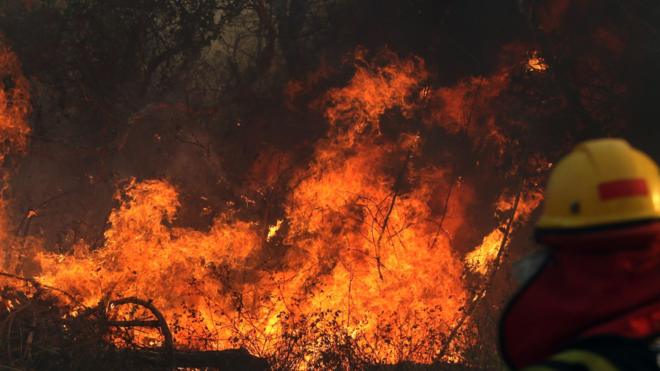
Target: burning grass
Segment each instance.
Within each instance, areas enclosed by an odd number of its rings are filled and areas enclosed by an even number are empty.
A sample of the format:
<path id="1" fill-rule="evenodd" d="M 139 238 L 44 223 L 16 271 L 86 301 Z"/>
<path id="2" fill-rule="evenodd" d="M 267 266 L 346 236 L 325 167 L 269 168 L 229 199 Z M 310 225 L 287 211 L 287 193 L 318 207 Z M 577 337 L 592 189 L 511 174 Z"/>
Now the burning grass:
<path id="1" fill-rule="evenodd" d="M 375 335 L 369 338 L 346 331 L 341 311 L 328 311 L 299 316 L 282 312 L 278 316 L 282 324 L 282 331 L 268 356 L 254 357 L 246 348 L 218 351 L 199 351 L 174 347 L 172 340 L 172 332 L 164 317 L 152 302 L 133 297 L 102 301 L 91 307 L 76 303 L 69 294 L 25 278 L 2 273 L 4 289 L 0 294 L 1 362 L 14 368 L 48 370 L 95 368 L 101 370 L 129 369 L 160 370 L 175 367 L 194 368 L 217 367 L 221 369 L 238 367 L 247 370 L 358 369 L 383 370 L 389 369 L 380 349 L 383 344 L 396 345 L 402 359 L 425 354 L 433 360 L 434 353 L 446 339 L 443 333 L 430 333 L 424 341 L 414 343 L 412 335 L 419 326 L 432 325 L 419 319 L 404 323 L 389 322 L 378 326 Z M 441 362 L 437 360 L 427 365 L 405 362 L 400 363 L 397 369 L 421 370 L 425 369 L 470 370 L 469 366 L 461 365 L 455 361 Z M 233 341 L 237 346 L 249 344 L 250 339 L 241 339 L 237 333 Z"/>

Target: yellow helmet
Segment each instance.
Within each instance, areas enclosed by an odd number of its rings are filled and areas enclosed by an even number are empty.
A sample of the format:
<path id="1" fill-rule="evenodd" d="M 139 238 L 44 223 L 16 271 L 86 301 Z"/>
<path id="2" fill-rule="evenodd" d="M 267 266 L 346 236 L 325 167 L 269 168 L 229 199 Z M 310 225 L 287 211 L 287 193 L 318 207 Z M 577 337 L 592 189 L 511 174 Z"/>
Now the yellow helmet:
<path id="1" fill-rule="evenodd" d="M 552 172 L 546 189 L 543 214 L 537 224 L 537 234 L 554 231 L 579 231 L 613 227 L 660 219 L 660 178 L 658 166 L 652 159 L 642 152 L 630 146 L 624 139 L 598 139 L 583 142 L 557 164 Z"/>

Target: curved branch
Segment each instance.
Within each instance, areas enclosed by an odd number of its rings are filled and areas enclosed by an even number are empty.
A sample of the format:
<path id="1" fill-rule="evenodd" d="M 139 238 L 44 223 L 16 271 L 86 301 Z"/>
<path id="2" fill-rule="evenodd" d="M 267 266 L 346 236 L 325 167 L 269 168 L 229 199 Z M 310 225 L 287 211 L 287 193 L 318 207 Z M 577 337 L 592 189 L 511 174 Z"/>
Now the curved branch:
<path id="1" fill-rule="evenodd" d="M 161 312 L 154 306 L 152 302 L 135 297 L 127 297 L 111 301 L 108 305 L 116 306 L 132 304 L 141 306 L 149 310 L 157 319 L 157 321 L 109 321 L 109 324 L 115 323 L 114 325 L 123 323 L 126 326 L 131 326 L 126 324 L 131 322 L 136 323 L 140 322 L 142 324 L 133 324 L 132 326 L 143 326 L 148 323 L 148 327 L 160 327 L 162 333 L 164 338 L 164 347 L 166 351 L 171 356 L 173 361 L 174 350 L 173 337 L 165 318 Z"/>

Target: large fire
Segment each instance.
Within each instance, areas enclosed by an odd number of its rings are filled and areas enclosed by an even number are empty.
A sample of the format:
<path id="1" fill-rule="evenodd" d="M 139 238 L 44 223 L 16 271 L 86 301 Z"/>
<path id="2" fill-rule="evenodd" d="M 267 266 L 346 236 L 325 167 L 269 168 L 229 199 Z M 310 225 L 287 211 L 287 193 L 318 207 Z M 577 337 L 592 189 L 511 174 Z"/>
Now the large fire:
<path id="1" fill-rule="evenodd" d="M 164 315 L 172 330 L 176 346 L 183 348 L 208 349 L 246 348 L 254 355 L 273 357 L 286 341 L 310 363 L 327 348 L 327 334 L 336 334 L 364 359 L 374 362 L 394 363 L 406 360 L 429 363 L 438 359 L 459 360 L 463 349 L 476 341 L 473 332 L 461 329 L 456 340 L 447 345 L 448 336 L 462 319 L 464 308 L 476 299 L 466 280 L 487 276 L 506 246 L 505 231 L 508 219 L 483 234 L 482 243 L 467 254 L 455 244 L 455 238 L 476 205 L 474 199 L 480 185 L 464 181 L 451 166 L 419 161 L 426 138 L 422 132 L 404 130 L 396 137 L 385 135 L 381 129 L 383 115 L 396 109 L 404 120 L 417 117 L 430 127 L 441 127 L 449 133 L 464 131 L 476 147 L 486 143 L 502 152 L 509 141 L 494 116 L 477 122 L 475 117 L 489 114 L 472 112 L 475 102 L 497 96 L 508 79 L 508 72 L 465 80 L 452 86 L 435 89 L 426 85 L 429 73 L 420 57 L 402 58 L 388 51 L 379 57 L 387 63 L 372 63 L 360 49 L 355 56 L 355 73 L 346 85 L 329 90 L 316 105 L 323 108 L 329 127 L 326 137 L 317 142 L 312 160 L 295 171 L 284 199 L 282 217 L 260 223 L 242 220 L 229 210 L 216 216 L 208 232 L 174 226 L 181 200 L 176 185 L 166 179 L 127 180 L 117 185 L 115 209 L 110 213 L 103 246 L 95 250 L 85 240 L 78 241 L 71 252 L 60 254 L 50 252 L 37 240 L 6 239 L 4 269 L 21 276 L 25 264 L 37 265 L 36 281 L 67 292 L 84 306 L 91 307 L 109 298 L 134 297 L 149 299 Z M 18 77 L 12 95 L 0 92 L 0 136 L 12 148 L 3 148 L 2 157 L 27 148 L 27 89 L 24 79 Z M 540 203 L 540 194 L 523 190 L 519 197 L 504 190 L 493 209 L 500 214 L 511 213 L 515 222 L 523 222 Z M 156 345 L 163 341 L 157 331 L 132 334 L 143 344 Z M 5 49 L 0 57 L 0 69 L 12 72 L 18 61 Z M 11 235 L 6 220 L 1 230 L 4 237 Z M 317 330 L 305 333 L 304 325 Z M 116 314 L 128 318 L 132 313 Z M 293 369 L 301 364 L 286 364 Z"/>

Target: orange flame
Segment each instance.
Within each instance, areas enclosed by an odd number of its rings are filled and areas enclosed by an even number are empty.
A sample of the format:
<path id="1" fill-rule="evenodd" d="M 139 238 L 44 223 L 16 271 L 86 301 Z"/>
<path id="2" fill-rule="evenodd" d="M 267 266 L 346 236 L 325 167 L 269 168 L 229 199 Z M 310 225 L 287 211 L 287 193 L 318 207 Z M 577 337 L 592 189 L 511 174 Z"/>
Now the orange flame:
<path id="1" fill-rule="evenodd" d="M 16 56 L 12 51 L 2 44 L 0 38 L 0 70 L 4 74 L 0 82 L 0 164 L 4 165 L 7 156 L 11 154 L 19 154 L 25 151 L 27 146 L 27 140 L 30 130 L 27 120 L 30 108 L 29 99 L 29 85 L 27 80 L 22 74 L 20 64 Z M 15 260 L 17 252 L 12 245 L 13 238 L 8 231 L 10 230 L 10 223 L 5 212 L 6 202 L 5 198 L 0 198 L 0 239 L 3 252 L 0 256 L 0 262 L 3 266 L 8 268 Z M 7 167 L 3 166 L 0 172 L 1 187 L 0 193 L 5 194 L 9 174 Z M 29 213 L 27 218 L 33 217 Z"/>
<path id="2" fill-rule="evenodd" d="M 275 224 L 268 227 L 268 231 L 267 235 L 266 240 L 269 241 L 274 237 L 275 237 L 277 233 L 281 227 L 284 220 L 280 219 L 275 223 Z"/>
<path id="3" fill-rule="evenodd" d="M 504 236 L 504 231 L 508 222 L 507 220 L 484 237 L 482 243 L 472 251 L 465 256 L 465 265 L 472 271 L 484 275 L 488 273 L 493 263 L 499 254 Z M 526 220 L 530 215 L 539 205 L 542 200 L 542 195 L 537 192 L 527 194 L 520 199 L 515 212 L 514 219 L 514 223 L 519 223 Z M 513 209 L 514 200 L 510 198 L 500 198 L 496 206 L 497 212 L 503 212 Z M 513 233 L 512 229 L 509 233 Z"/>
<path id="4" fill-rule="evenodd" d="M 317 144 L 312 161 L 298 171 L 290 182 L 283 215 L 273 225 L 242 221 L 229 211 L 218 215 L 208 232 L 174 226 L 180 203 L 176 187 L 164 180 L 129 181 L 116 191 L 117 207 L 109 214 L 104 246 L 93 251 L 83 240 L 75 246 L 73 254 L 62 255 L 40 250 L 35 257 L 40 266 L 39 282 L 62 289 L 80 298 L 89 307 L 108 297 L 136 296 L 152 300 L 171 324 L 177 346 L 217 350 L 241 345 L 256 355 L 269 356 L 276 352 L 285 331 L 303 331 L 291 325 L 291 320 L 329 319 L 316 323 L 322 330 L 343 332 L 358 352 L 375 362 L 392 363 L 407 360 L 430 363 L 434 360 L 469 299 L 464 278 L 465 267 L 482 274 L 492 264 L 501 235 L 498 228 L 486 236 L 481 246 L 464 258 L 452 241 L 463 225 L 475 192 L 471 185 L 457 179 L 451 170 L 434 165 L 419 165 L 410 160 L 419 155 L 424 136 L 411 132 L 394 139 L 384 139 L 380 132 L 380 117 L 389 109 L 398 108 L 405 118 L 424 108 L 416 98 L 436 100 L 427 123 L 441 125 L 451 134 L 464 127 L 473 139 L 485 129 L 467 121 L 475 85 L 486 87 L 480 103 L 497 96 L 509 77 L 504 73 L 488 78 L 472 78 L 450 87 L 435 91 L 423 86 L 428 74 L 421 58 L 401 58 L 387 51 L 382 57 L 387 63 L 368 63 L 363 51 L 356 52 L 356 72 L 346 86 L 329 91 L 323 100 L 325 116 L 332 126 L 328 136 Z M 301 349 L 309 362 L 322 353 L 321 335 L 314 333 Z M 502 148 L 508 140 L 491 117 L 486 120 L 487 139 Z M 527 217 L 541 200 L 532 195 L 518 205 L 517 221 Z M 160 344 L 153 334 L 135 335 L 147 345 Z M 444 360 L 460 360 L 460 346 L 454 346 Z M 496 208 L 501 212 L 511 208 L 511 201 L 503 196 Z M 474 340 L 468 332 L 460 344 L 470 344 Z M 414 184 L 405 188 L 404 183 L 414 178 Z M 446 203 L 440 216 L 437 205 Z"/>
<path id="5" fill-rule="evenodd" d="M 355 54 L 355 60 L 356 72 L 348 85 L 342 88 L 330 90 L 326 96 L 327 107 L 325 114 L 328 120 L 333 126 L 344 125 L 351 128 L 347 132 L 348 138 L 352 140 L 369 127 L 376 132 L 380 132 L 380 117 L 388 108 L 399 107 L 405 115 L 410 114 L 415 107 L 410 99 L 412 94 L 419 83 L 428 77 L 423 61 L 418 58 L 414 58 L 402 60 L 394 53 L 385 51 L 381 57 L 392 62 L 384 66 L 375 65 L 367 61 L 364 50 L 358 50 Z"/>
<path id="6" fill-rule="evenodd" d="M 539 56 L 538 52 L 534 51 L 531 55 L 527 62 L 527 70 L 531 72 L 542 72 L 547 70 L 549 66 L 548 66 L 543 58 Z"/>
<path id="7" fill-rule="evenodd" d="M 22 74 L 19 61 L 14 53 L 4 46 L 0 45 L 0 70 L 4 75 L 0 92 L 0 136 L 4 143 L 0 151 L 0 161 L 4 161 L 4 159 L 9 152 L 21 152 L 26 149 L 27 139 L 30 129 L 27 123 L 27 117 L 30 108 L 29 101 L 29 92 L 28 81 Z"/>

